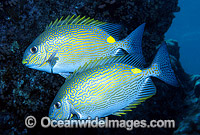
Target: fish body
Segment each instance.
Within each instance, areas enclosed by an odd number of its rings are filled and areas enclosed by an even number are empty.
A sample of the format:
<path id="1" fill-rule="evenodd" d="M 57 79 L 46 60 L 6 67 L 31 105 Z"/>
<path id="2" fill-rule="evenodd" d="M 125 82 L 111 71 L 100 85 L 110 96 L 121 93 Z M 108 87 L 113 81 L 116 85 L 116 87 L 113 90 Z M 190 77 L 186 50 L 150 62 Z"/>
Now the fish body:
<path id="1" fill-rule="evenodd" d="M 119 40 L 119 34 L 121 27 L 120 25 L 101 22 L 89 18 L 85 19 L 84 17 L 80 18 L 79 16 L 76 18 L 68 16 L 65 20 L 60 19 L 59 21 L 57 20 L 52 24 L 50 24 L 42 34 L 40 34 L 26 50 L 24 54 L 22 63 L 30 68 L 48 72 L 52 72 L 58 74 L 73 72 L 83 65 L 91 60 L 95 60 L 96 58 L 113 56 L 119 54 L 119 51 L 123 53 L 135 53 L 144 60 L 142 52 L 141 42 L 145 24 L 143 24 L 140 26 L 127 37 L 123 40 Z M 53 59 L 51 56 L 54 54 Z M 51 57 L 51 61 L 49 60 Z"/>
<path id="2" fill-rule="evenodd" d="M 100 117 L 104 117 L 112 114 L 119 116 L 126 113 L 126 111 L 131 111 L 130 107 L 131 108 L 135 108 L 139 104 L 152 96 L 156 93 L 156 89 L 150 77 L 152 76 L 160 79 L 171 85 L 176 86 L 178 85 L 176 78 L 172 69 L 169 61 L 169 57 L 166 51 L 166 47 L 164 44 L 159 50 L 152 64 L 149 68 L 144 68 L 142 69 L 138 68 L 137 59 L 128 55 L 114 58 L 103 58 L 94 62 L 90 62 L 89 64 L 85 64 L 84 67 L 80 68 L 81 71 L 77 73 L 75 72 L 64 84 L 60 89 L 55 98 L 50 108 L 49 113 L 49 117 L 52 119 L 72 119 L 74 114 L 80 119 L 86 119 L 90 116 L 91 118 Z M 113 61 L 110 63 L 108 62 Z"/>

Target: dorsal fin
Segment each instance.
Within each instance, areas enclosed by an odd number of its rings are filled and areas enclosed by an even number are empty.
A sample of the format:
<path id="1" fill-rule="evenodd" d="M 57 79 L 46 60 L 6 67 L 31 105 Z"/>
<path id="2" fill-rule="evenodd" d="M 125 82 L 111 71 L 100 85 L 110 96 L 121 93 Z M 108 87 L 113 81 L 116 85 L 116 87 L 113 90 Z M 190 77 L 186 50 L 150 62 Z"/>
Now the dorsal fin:
<path id="1" fill-rule="evenodd" d="M 120 33 L 122 26 L 118 24 L 106 23 L 104 24 L 97 27 L 99 27 L 105 31 L 109 34 L 117 41 L 118 41 L 120 37 Z"/>
<path id="2" fill-rule="evenodd" d="M 140 57 L 136 57 L 138 56 L 134 54 L 133 55 L 129 55 L 117 56 L 112 56 L 106 57 L 96 58 L 95 60 L 91 60 L 83 65 L 84 66 L 80 66 L 77 70 L 75 70 L 73 74 L 68 77 L 67 80 L 73 77 L 77 74 L 99 66 L 106 65 L 114 63 L 121 63 L 131 65 L 138 68 L 142 69 L 143 68 L 142 65 Z"/>
<path id="3" fill-rule="evenodd" d="M 119 40 L 119 36 L 121 28 L 121 25 L 109 23 L 103 22 L 96 20 L 89 18 L 91 17 L 86 18 L 85 16 L 81 17 L 80 16 L 80 15 L 76 17 L 75 16 L 75 15 L 70 16 L 69 14 L 64 20 L 62 20 L 63 18 L 62 16 L 59 20 L 57 19 L 53 22 L 50 23 L 46 28 L 46 30 L 48 30 L 52 28 L 54 28 L 65 25 L 82 25 L 93 26 L 98 27 L 102 29 L 115 38 L 115 40 Z"/>
<path id="4" fill-rule="evenodd" d="M 97 20 L 91 19 L 89 18 L 91 17 L 86 18 L 85 16 L 81 17 L 80 16 L 80 15 L 76 17 L 75 16 L 75 15 L 70 16 L 69 14 L 63 21 L 62 19 L 64 18 L 62 17 L 58 20 L 57 18 L 54 22 L 54 23 L 51 22 L 46 28 L 46 30 L 49 29 L 65 25 L 81 25 L 96 26 L 100 26 L 104 24 L 106 24 L 106 22 L 102 22 Z"/>

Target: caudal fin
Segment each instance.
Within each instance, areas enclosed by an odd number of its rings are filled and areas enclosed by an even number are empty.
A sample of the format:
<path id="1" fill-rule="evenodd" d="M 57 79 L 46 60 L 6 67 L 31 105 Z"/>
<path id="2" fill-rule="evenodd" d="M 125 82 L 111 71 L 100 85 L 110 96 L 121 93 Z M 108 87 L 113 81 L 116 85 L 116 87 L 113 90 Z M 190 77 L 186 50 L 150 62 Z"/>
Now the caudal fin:
<path id="1" fill-rule="evenodd" d="M 123 40 L 122 41 L 123 47 L 121 48 L 125 50 L 130 54 L 137 54 L 139 58 L 140 57 L 142 60 L 144 64 L 145 62 L 145 60 L 142 53 L 142 39 L 145 26 L 145 23 L 144 23 L 138 27 L 132 32 Z"/>
<path id="2" fill-rule="evenodd" d="M 164 42 L 159 49 L 152 63 L 151 67 L 152 75 L 150 75 L 156 77 L 165 82 L 173 86 L 178 87 L 179 85 L 176 78 L 173 69 L 172 71 L 169 55 L 167 49 L 166 43 Z"/>

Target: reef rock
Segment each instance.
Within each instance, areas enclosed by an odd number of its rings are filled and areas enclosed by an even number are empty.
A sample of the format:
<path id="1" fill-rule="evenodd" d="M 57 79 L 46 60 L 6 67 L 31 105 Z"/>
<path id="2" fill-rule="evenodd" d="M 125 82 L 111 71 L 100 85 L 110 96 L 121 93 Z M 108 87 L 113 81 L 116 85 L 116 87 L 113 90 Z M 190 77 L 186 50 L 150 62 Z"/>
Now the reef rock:
<path id="1" fill-rule="evenodd" d="M 193 134 L 195 135 L 200 134 L 200 76 L 198 75 L 191 75 L 190 78 L 190 91 L 187 92 L 188 95 L 185 101 L 185 104 L 190 107 L 186 110 L 183 110 L 187 112 L 186 113 L 179 125 L 178 129 L 173 133 L 176 135 L 184 134 L 182 135 L 189 134 Z"/>

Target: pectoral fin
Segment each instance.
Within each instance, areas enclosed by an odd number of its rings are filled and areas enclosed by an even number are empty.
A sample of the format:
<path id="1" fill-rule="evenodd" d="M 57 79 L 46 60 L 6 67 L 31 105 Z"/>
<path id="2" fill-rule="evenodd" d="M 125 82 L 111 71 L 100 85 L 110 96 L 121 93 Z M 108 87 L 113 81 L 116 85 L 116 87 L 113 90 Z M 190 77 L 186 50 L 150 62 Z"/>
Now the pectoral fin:
<path id="1" fill-rule="evenodd" d="M 65 78 L 67 78 L 73 73 L 68 72 L 66 73 L 60 73 L 58 74 Z"/>
<path id="2" fill-rule="evenodd" d="M 55 57 L 58 51 L 57 49 L 56 52 L 55 50 L 46 62 L 48 62 L 51 68 L 51 73 L 53 73 L 53 68 L 55 65 L 57 60 L 59 60 L 59 58 L 57 57 Z"/>
<path id="3" fill-rule="evenodd" d="M 129 54 L 128 52 L 121 48 L 117 48 L 114 53 L 115 56 L 121 56 Z"/>

